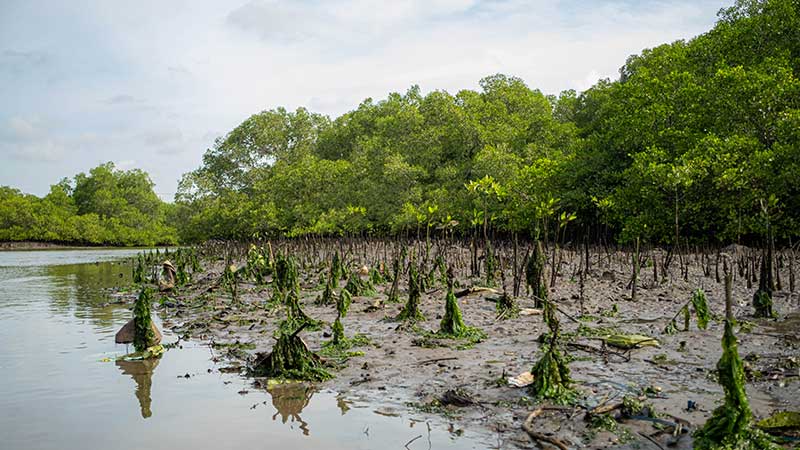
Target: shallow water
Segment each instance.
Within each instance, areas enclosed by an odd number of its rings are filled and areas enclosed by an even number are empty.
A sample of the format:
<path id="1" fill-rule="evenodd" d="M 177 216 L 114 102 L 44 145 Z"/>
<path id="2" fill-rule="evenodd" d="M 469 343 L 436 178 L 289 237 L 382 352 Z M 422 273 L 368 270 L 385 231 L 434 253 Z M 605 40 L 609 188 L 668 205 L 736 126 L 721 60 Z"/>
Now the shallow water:
<path id="1" fill-rule="evenodd" d="M 298 387 L 280 387 L 269 392 L 255 388 L 248 379 L 218 372 L 211 348 L 195 342 L 182 342 L 182 347 L 169 350 L 159 361 L 114 363 L 114 358 L 130 349 L 114 343 L 114 333 L 132 317 L 126 305 L 115 304 L 111 289 L 130 286 L 130 266 L 122 261 L 139 250 L 94 250 L 16 251 L 0 252 L 0 375 L 0 449 L 94 449 L 189 448 L 196 449 L 243 448 L 354 449 L 401 448 L 414 438 L 408 449 L 451 448 L 486 448 L 466 435 L 457 437 L 446 430 L 444 423 L 426 423 L 404 414 L 392 417 L 381 412 L 392 408 L 372 399 L 348 398 L 331 391 L 319 391 Z M 164 329 L 164 343 L 176 342 L 177 337 Z"/>

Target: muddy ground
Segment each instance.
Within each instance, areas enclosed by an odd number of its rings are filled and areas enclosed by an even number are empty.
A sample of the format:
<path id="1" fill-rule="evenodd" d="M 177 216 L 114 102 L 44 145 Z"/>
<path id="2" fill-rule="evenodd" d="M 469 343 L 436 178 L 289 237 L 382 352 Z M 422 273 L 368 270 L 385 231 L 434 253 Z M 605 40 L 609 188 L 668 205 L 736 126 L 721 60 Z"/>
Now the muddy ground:
<path id="1" fill-rule="evenodd" d="M 539 355 L 538 337 L 546 330 L 541 315 L 524 315 L 506 320 L 496 319 L 495 293 L 483 292 L 462 297 L 458 300 L 466 323 L 484 330 L 488 337 L 470 348 L 459 349 L 459 343 L 443 341 L 444 347 L 419 346 L 420 332 L 396 329 L 398 324 L 385 320 L 399 314 L 407 295 L 407 276 L 402 277 L 400 303 L 385 304 L 389 283 L 376 286 L 376 296 L 355 298 L 344 323 L 346 335 L 365 334 L 372 344 L 355 350 L 364 351 L 335 370 L 336 378 L 317 386 L 386 403 L 381 414 L 412 413 L 444 422 L 456 436 L 466 429 L 488 448 L 529 448 L 537 446 L 521 427 L 528 414 L 543 405 L 547 409 L 532 423 L 536 431 L 555 437 L 571 448 L 692 448 L 691 431 L 703 424 L 722 399 L 722 389 L 714 380 L 714 370 L 721 353 L 722 320 L 711 320 L 707 330 L 699 330 L 693 317 L 690 330 L 667 336 L 663 329 L 699 287 L 705 290 L 713 316 L 724 315 L 724 291 L 707 259 L 696 253 L 685 258 L 688 275 L 685 280 L 678 261 L 673 262 L 665 279 L 662 267 L 656 282 L 650 265 L 644 264 L 639 280 L 637 301 L 630 301 L 630 254 L 592 249 L 584 293 L 585 314 L 581 317 L 577 268 L 580 254 L 567 252 L 550 295 L 564 312 L 561 322 L 575 386 L 582 396 L 573 406 L 559 407 L 532 398 L 525 388 L 509 387 L 505 379 L 531 369 Z M 273 289 L 242 281 L 236 302 L 218 285 L 225 262 L 221 256 L 203 260 L 204 272 L 194 275 L 192 283 L 158 306 L 164 325 L 182 337 L 211 343 L 224 371 L 242 371 L 256 352 L 270 350 L 276 325 L 285 315 L 281 307 L 265 308 Z M 778 410 L 800 410 L 800 385 L 798 367 L 800 336 L 800 294 L 788 292 L 788 267 L 782 264 L 783 290 L 774 294 L 778 320 L 753 318 L 750 302 L 757 283 L 748 288 L 745 278 L 735 272 L 733 294 L 740 356 L 747 361 L 749 378 L 746 388 L 755 418 L 763 418 Z M 628 394 L 651 404 L 658 420 L 586 421 L 586 409 L 617 403 Z M 318 284 L 323 264 L 308 257 L 301 272 L 302 305 L 307 314 L 330 325 L 336 317 L 335 307 L 313 305 L 325 286 Z M 656 337 L 661 345 L 625 351 L 608 347 L 605 353 L 599 336 L 607 333 L 634 333 Z M 438 283 L 423 294 L 421 308 L 427 319 L 418 326 L 435 332 L 444 311 L 445 290 Z M 485 279 L 468 277 L 469 246 L 448 246 L 448 263 L 455 265 L 460 286 L 485 286 Z M 353 251 L 347 261 L 351 270 L 383 260 L 386 250 L 371 253 Z M 438 400 L 450 389 L 457 389 L 475 402 L 466 406 L 441 405 Z M 331 329 L 325 324 L 320 331 L 304 331 L 302 337 L 311 349 L 319 349 Z M 517 304 L 524 309 L 535 306 L 523 288 Z M 732 262 L 750 250 L 727 248 Z M 511 291 L 512 275 L 508 269 L 507 284 Z M 254 380 L 254 386 L 264 386 L 265 380 Z M 682 432 L 675 433 L 674 423 L 681 424 Z M 663 253 L 649 254 L 662 262 Z M 691 401 L 697 409 L 686 410 Z"/>

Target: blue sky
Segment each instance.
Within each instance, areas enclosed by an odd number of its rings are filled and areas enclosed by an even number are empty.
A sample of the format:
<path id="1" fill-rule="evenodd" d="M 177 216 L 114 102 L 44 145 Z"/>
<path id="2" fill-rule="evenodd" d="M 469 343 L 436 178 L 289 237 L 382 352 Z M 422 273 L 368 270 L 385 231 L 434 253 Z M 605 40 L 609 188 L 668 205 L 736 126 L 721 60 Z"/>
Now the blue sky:
<path id="1" fill-rule="evenodd" d="M 180 175 L 199 166 L 203 152 L 219 137 L 255 112 L 280 106 L 292 109 L 301 106 L 334 116 L 355 108 L 364 97 L 383 98 L 391 91 L 403 92 L 416 83 L 423 91 L 477 89 L 480 78 L 497 72 L 520 77 L 530 86 L 549 93 L 590 87 L 598 78 L 615 78 L 626 57 L 644 48 L 691 37 L 708 30 L 716 21 L 716 12 L 732 1 L 639 1 L 399 0 L 388 2 L 357 0 L 297 1 L 34 1 L 2 0 L 0 10 L 0 183 L 42 196 L 54 182 L 109 160 L 124 169 L 139 167 L 149 172 L 162 198 L 170 201 Z"/>

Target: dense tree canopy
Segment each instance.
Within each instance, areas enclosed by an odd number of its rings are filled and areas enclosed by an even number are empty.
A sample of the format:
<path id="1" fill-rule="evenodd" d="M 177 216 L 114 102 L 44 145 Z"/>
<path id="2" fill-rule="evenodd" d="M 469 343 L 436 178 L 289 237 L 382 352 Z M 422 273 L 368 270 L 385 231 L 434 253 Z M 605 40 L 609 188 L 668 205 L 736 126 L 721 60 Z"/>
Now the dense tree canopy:
<path id="1" fill-rule="evenodd" d="M 581 94 L 571 91 L 548 97 L 513 77 L 495 74 L 480 81 L 480 91 L 463 90 L 454 95 L 441 90 L 422 95 L 416 86 L 380 101 L 364 100 L 357 108 L 333 120 L 301 109 L 291 113 L 281 108 L 253 115 L 206 152 L 202 167 L 184 176 L 176 200 L 185 220 L 181 232 L 186 239 L 225 238 L 278 235 L 365 233 L 389 233 L 448 225 L 465 231 L 487 222 L 493 230 L 554 234 L 561 213 L 576 213 L 581 230 L 601 230 L 623 241 L 637 237 L 665 244 L 712 239 L 719 242 L 763 236 L 765 218 L 774 221 L 780 238 L 800 234 L 800 198 L 796 181 L 800 175 L 800 3 L 796 0 L 742 0 L 721 12 L 715 28 L 691 40 L 662 45 L 630 57 L 620 71 L 619 80 L 603 80 Z M 467 187 L 488 176 L 503 194 L 488 199 Z"/>
<path id="2" fill-rule="evenodd" d="M 148 175 L 140 170 L 120 171 L 111 162 L 94 168 L 88 174 L 80 173 L 72 180 L 64 179 L 51 187 L 50 192 L 42 198 L 26 194 L 8 187 L 0 187 L 0 241 L 38 241 L 77 244 L 100 245 L 141 245 L 170 244 L 178 242 L 175 228 L 164 224 L 169 207 L 162 202 L 153 191 L 153 184 Z"/>

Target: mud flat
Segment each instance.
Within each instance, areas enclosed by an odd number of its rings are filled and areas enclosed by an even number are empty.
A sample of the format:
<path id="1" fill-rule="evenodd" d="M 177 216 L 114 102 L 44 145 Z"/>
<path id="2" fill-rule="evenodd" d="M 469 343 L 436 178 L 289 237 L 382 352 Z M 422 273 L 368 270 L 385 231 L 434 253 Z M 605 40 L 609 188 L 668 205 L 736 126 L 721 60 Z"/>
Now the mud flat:
<path id="1" fill-rule="evenodd" d="M 477 343 L 432 338 L 426 331 L 437 331 L 444 311 L 445 287 L 436 281 L 423 292 L 420 307 L 426 319 L 413 327 L 402 327 L 390 320 L 400 312 L 407 296 L 407 278 L 401 275 L 400 303 L 386 303 L 391 282 L 376 284 L 375 295 L 356 297 L 343 321 L 346 336 L 365 335 L 369 343 L 352 349 L 361 353 L 330 362 L 335 379 L 318 384 L 318 388 L 382 401 L 387 416 L 411 410 L 446 421 L 454 435 L 466 430 L 497 448 L 530 448 L 532 443 L 522 426 L 532 411 L 538 411 L 533 425 L 540 432 L 571 447 L 601 448 L 614 445 L 620 448 L 692 448 L 691 431 L 703 424 L 723 397 L 715 378 L 715 366 L 721 354 L 721 344 L 724 288 L 716 278 L 716 268 L 703 253 L 683 255 L 682 262 L 656 272 L 643 268 L 638 279 L 636 301 L 630 299 L 630 253 L 594 249 L 584 282 L 582 303 L 578 269 L 583 252 L 563 251 L 559 270 L 549 294 L 560 308 L 564 347 L 579 398 L 569 405 L 557 405 L 534 398 L 526 388 L 509 387 L 507 378 L 530 370 L 540 354 L 539 338 L 547 329 L 523 286 L 516 302 L 523 314 L 505 320 L 497 319 L 496 300 L 502 289 L 499 276 L 494 292 L 484 289 L 457 299 L 466 324 L 483 330 L 488 337 Z M 282 306 L 268 303 L 273 293 L 269 278 L 262 286 L 242 277 L 234 300 L 220 282 L 227 259 L 239 267 L 246 265 L 246 247 L 235 249 L 206 249 L 201 272 L 194 274 L 192 283 L 164 296 L 158 306 L 165 327 L 178 336 L 209 344 L 227 372 L 246 373 L 256 353 L 270 351 L 278 322 L 286 316 Z M 800 410 L 798 371 L 800 335 L 800 297 L 785 286 L 773 296 L 778 319 L 755 319 L 750 301 L 757 284 L 736 273 L 733 294 L 740 354 L 745 362 L 748 395 L 755 419 L 763 418 L 778 410 Z M 309 348 L 319 350 L 330 337 L 330 326 L 336 318 L 336 308 L 314 303 L 322 294 L 330 256 L 341 247 L 348 271 L 390 264 L 392 251 L 387 244 L 312 245 L 275 243 L 273 252 L 288 251 L 300 261 L 301 305 L 306 314 L 325 323 L 318 330 L 301 333 Z M 705 291 L 712 319 L 705 330 L 699 330 L 693 317 L 688 330 L 666 335 L 665 329 L 698 288 Z M 440 253 L 453 268 L 460 288 L 485 285 L 485 277 L 469 277 L 469 247 L 465 245 L 445 244 Z M 660 345 L 623 350 L 605 344 L 602 337 L 619 334 L 634 334 L 654 337 Z M 619 416 L 619 404 L 624 398 L 639 401 L 647 413 Z M 511 261 L 511 247 L 496 246 L 504 261 Z M 728 261 L 750 254 L 748 249 L 736 248 Z M 269 386 L 266 379 L 252 378 L 255 389 Z M 512 291 L 513 270 L 506 269 L 507 290 Z M 664 255 L 655 251 L 650 256 L 659 265 Z M 786 264 L 781 267 L 783 280 L 790 278 Z M 410 247 L 422 254 L 418 242 Z M 607 415 L 598 412 L 612 407 Z M 684 328 L 681 315 L 678 330 Z"/>

